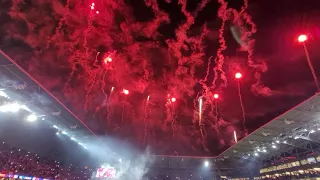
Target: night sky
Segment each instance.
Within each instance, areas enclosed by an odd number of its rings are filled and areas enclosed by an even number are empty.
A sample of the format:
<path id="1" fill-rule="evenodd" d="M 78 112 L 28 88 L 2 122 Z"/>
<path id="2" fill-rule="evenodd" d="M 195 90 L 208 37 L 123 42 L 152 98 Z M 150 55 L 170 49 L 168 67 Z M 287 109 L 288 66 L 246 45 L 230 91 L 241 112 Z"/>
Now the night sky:
<path id="1" fill-rule="evenodd" d="M 233 131 L 237 132 L 239 138 L 243 137 L 246 131 L 251 132 L 315 93 L 316 89 L 302 45 L 297 42 L 297 38 L 302 32 L 310 37 L 306 43 L 316 72 L 320 71 L 318 59 L 320 55 L 318 50 L 320 37 L 319 0 L 249 0 L 247 9 L 242 0 L 227 1 L 217 0 L 103 0 L 62 1 L 40 0 L 0 0 L 0 48 L 57 97 L 98 135 L 123 139 L 135 144 L 142 149 L 149 147 L 156 154 L 209 156 L 216 155 L 234 143 Z M 202 96 L 203 103 L 201 121 L 199 115 L 199 100 Z M 239 81 L 235 77 L 235 72 L 241 72 L 243 76 Z M 244 109 L 240 108 L 239 85 L 241 90 L 240 94 Z M 220 95 L 217 100 L 212 97 L 216 93 Z M 124 94 L 124 89 L 129 91 L 128 95 Z"/>

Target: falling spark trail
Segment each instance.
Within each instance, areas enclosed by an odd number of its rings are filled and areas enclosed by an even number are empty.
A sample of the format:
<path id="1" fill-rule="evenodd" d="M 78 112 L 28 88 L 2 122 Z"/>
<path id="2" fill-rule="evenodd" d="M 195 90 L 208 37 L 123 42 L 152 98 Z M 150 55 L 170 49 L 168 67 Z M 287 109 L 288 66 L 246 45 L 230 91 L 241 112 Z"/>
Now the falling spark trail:
<path id="1" fill-rule="evenodd" d="M 236 144 L 238 142 L 237 137 L 236 131 L 234 131 L 234 138 Z"/>
<path id="2" fill-rule="evenodd" d="M 93 81 L 87 90 L 86 96 L 85 100 L 86 99 L 84 104 L 84 108 L 86 111 L 88 107 L 87 103 L 89 102 L 89 97 L 90 93 L 92 90 L 95 83 L 96 83 L 97 73 L 94 73 L 93 80 Z"/>
<path id="3" fill-rule="evenodd" d="M 53 41 L 60 36 L 61 29 L 63 25 L 63 24 L 66 20 L 66 15 L 69 13 L 70 9 L 69 10 L 70 2 L 72 0 L 67 0 L 67 2 L 65 6 L 66 11 L 63 14 L 62 18 L 60 18 L 58 25 L 59 26 L 55 29 L 55 33 L 52 38 L 48 39 L 47 43 L 46 48 L 49 48 L 50 45 L 52 41 Z"/>
<path id="4" fill-rule="evenodd" d="M 215 115 L 217 121 L 218 119 L 218 104 L 216 99 L 215 101 Z"/>
<path id="5" fill-rule="evenodd" d="M 245 125 L 246 119 L 245 115 L 245 111 L 242 99 L 241 90 L 240 84 L 240 80 L 237 80 L 238 88 L 238 94 L 240 102 L 242 113 L 243 122 L 243 126 L 245 131 L 245 135 L 246 137 L 248 132 Z"/>
<path id="6" fill-rule="evenodd" d="M 104 99 L 101 105 L 96 108 L 96 112 L 100 110 L 102 107 L 106 105 L 108 98 L 108 96 L 105 91 L 105 77 L 107 73 L 107 71 L 105 71 L 104 76 L 103 74 L 102 81 L 101 90 L 104 96 Z"/>
<path id="7" fill-rule="evenodd" d="M 199 99 L 199 124 L 201 124 L 202 118 L 202 112 L 203 100 L 201 96 Z"/>
<path id="8" fill-rule="evenodd" d="M 145 109 L 144 112 L 145 110 L 144 114 L 145 112 L 144 123 L 144 137 L 143 144 L 145 144 L 147 135 L 147 125 L 146 121 L 148 117 L 148 104 L 150 97 L 149 95 L 147 98 L 147 100 L 145 105 Z"/>
<path id="9" fill-rule="evenodd" d="M 311 72 L 314 79 L 315 84 L 318 92 L 320 91 L 319 83 L 317 82 L 319 82 L 317 78 L 316 74 L 311 61 L 310 58 L 310 56 L 307 48 L 305 42 L 303 42 L 304 49 L 306 56 L 307 61 Z"/>
<path id="10" fill-rule="evenodd" d="M 122 108 L 121 119 L 120 131 L 122 134 L 123 130 L 123 126 L 124 116 L 125 106 L 126 96 L 125 96 L 122 104 Z"/>
<path id="11" fill-rule="evenodd" d="M 109 125 L 111 120 L 111 116 L 112 110 L 111 109 L 110 102 L 114 88 L 113 86 L 110 91 L 110 93 L 107 103 L 107 124 Z"/>
<path id="12" fill-rule="evenodd" d="M 223 51 L 227 49 L 226 42 L 223 35 L 224 34 L 225 26 L 227 19 L 227 3 L 223 0 L 219 0 L 219 2 L 221 5 L 218 11 L 218 17 L 222 19 L 222 23 L 221 26 L 219 30 L 219 39 L 220 47 L 217 51 L 217 55 L 216 62 L 215 60 L 216 65 L 213 70 L 214 72 L 214 78 L 211 86 L 214 88 L 216 86 L 216 82 L 218 79 L 218 72 L 220 72 L 220 78 L 221 78 L 223 82 L 222 86 L 225 87 L 227 86 L 227 81 L 224 70 L 223 71 L 224 58 Z"/>
<path id="13" fill-rule="evenodd" d="M 88 43 L 87 39 L 88 35 L 91 30 L 92 28 L 93 30 L 92 22 L 94 18 L 94 12 L 93 14 L 94 6 L 92 3 L 91 9 L 88 20 L 87 25 L 88 26 L 86 30 L 84 32 L 84 41 L 83 46 L 86 50 L 86 58 L 90 57 L 89 56 L 89 49 L 87 45 L 88 45 Z"/>
<path id="14" fill-rule="evenodd" d="M 207 85 L 206 82 L 207 82 L 210 71 L 211 63 L 212 55 L 208 60 L 207 68 L 205 77 L 198 82 L 202 85 L 202 86 L 205 91 L 206 96 L 207 95 L 209 90 L 210 90 Z"/>
<path id="15" fill-rule="evenodd" d="M 203 147 L 205 150 L 205 151 L 209 152 L 209 151 L 206 144 L 206 133 L 207 135 L 204 124 L 202 124 L 202 119 L 203 103 L 203 98 L 201 95 L 198 99 L 199 103 L 198 102 L 199 106 L 198 108 L 199 108 L 198 116 L 199 114 L 199 120 L 198 122 L 199 126 L 202 139 L 202 143 Z"/>

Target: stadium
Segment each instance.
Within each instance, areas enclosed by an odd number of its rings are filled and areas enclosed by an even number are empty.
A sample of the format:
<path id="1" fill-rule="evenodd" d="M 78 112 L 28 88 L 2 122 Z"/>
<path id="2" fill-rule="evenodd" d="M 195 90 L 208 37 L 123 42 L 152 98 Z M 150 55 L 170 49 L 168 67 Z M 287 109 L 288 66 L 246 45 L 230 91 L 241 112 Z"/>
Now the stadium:
<path id="1" fill-rule="evenodd" d="M 6 55 L 1 51 L 0 71 L 2 79 L 7 79 L 2 83 L 1 98 L 2 104 L 1 109 L 1 146 L 2 170 L 0 174 L 1 179 L 61 179 L 68 177 L 67 179 L 89 179 L 98 175 L 99 171 L 109 177 L 115 177 L 121 166 L 119 166 L 125 159 L 120 156 L 108 159 L 113 163 L 102 166 L 96 161 L 91 161 L 90 150 L 90 140 L 97 137 L 72 113 Z M 319 94 L 316 94 L 308 99 L 279 116 L 241 140 L 216 157 L 188 157 L 149 155 L 153 163 L 146 163 L 142 168 L 147 168 L 146 178 L 155 179 L 201 179 L 205 180 L 218 179 L 275 179 L 283 177 L 290 179 L 294 177 L 318 177 L 320 157 L 319 151 L 320 145 L 319 135 L 320 131 L 319 122 Z M 77 168 L 71 165 L 77 163 Z M 31 170 L 36 167 L 36 171 Z M 109 170 L 101 169 L 103 167 Z"/>
<path id="2" fill-rule="evenodd" d="M 60 0 L 2 1 L 0 3 L 0 17 L 2 24 L 0 28 L 0 180 L 224 180 L 314 180 L 320 178 L 320 87 L 317 74 L 320 64 L 316 61 L 320 56 L 319 0 L 276 1 L 186 0 Z"/>

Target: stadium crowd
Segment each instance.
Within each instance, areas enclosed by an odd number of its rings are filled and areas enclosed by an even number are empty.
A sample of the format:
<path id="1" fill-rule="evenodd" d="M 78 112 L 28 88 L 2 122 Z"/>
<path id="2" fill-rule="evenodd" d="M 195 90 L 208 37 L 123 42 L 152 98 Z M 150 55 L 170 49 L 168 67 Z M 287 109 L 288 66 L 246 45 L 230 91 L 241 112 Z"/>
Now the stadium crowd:
<path id="1" fill-rule="evenodd" d="M 57 161 L 50 160 L 46 158 L 37 155 L 21 149 L 10 147 L 4 142 L 0 144 L 0 173 L 5 174 L 16 174 L 41 178 L 65 180 L 84 179 L 91 179 L 92 169 L 75 167 L 71 165 L 64 167 Z"/>

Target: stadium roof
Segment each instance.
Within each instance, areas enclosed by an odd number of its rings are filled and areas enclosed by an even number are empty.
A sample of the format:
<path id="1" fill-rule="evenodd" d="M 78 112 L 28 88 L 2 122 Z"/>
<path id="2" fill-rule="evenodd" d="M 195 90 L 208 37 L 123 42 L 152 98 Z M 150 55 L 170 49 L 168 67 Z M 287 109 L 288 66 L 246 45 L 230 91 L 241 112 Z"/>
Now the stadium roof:
<path id="1" fill-rule="evenodd" d="M 216 160 L 218 162 L 224 162 L 222 163 L 218 163 L 219 168 L 223 166 L 227 166 L 230 168 L 234 167 L 239 169 L 247 167 L 239 165 L 239 162 L 246 163 L 250 162 L 256 164 L 255 168 L 260 168 L 265 165 L 278 162 L 286 158 L 291 157 L 300 158 L 320 149 L 320 123 L 319 125 L 320 117 L 320 93 L 317 93 L 300 104 L 294 107 L 253 132 L 220 154 Z"/>
<path id="2" fill-rule="evenodd" d="M 80 136 L 93 135 L 94 133 L 78 118 L 65 106 L 55 97 L 16 63 L 8 56 L 4 52 L 0 50 L 0 88 L 9 89 L 9 93 L 16 98 L 13 99 L 18 100 L 22 102 L 33 102 L 29 105 L 33 106 L 33 110 L 38 112 L 38 114 L 44 115 L 53 123 L 57 123 L 57 125 L 61 126 L 67 130 L 75 129 L 77 130 L 72 132 Z"/>

